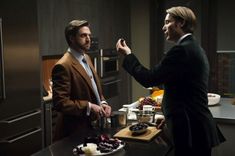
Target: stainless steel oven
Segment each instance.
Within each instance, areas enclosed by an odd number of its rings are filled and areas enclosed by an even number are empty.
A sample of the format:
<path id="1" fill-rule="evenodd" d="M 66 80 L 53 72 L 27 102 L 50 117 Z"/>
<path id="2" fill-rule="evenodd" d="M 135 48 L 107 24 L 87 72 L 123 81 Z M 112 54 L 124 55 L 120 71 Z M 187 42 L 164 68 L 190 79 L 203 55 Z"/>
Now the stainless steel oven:
<path id="1" fill-rule="evenodd" d="M 111 49 L 103 49 L 91 51 L 87 52 L 90 57 L 97 72 L 101 79 L 101 83 L 103 91 L 103 93 L 107 101 L 112 104 L 112 109 L 116 110 L 119 108 L 117 104 L 116 104 L 119 98 L 120 90 L 120 81 L 121 83 L 120 74 L 120 69 L 119 64 L 120 58 L 118 54 L 115 49 L 109 48 Z"/>
<path id="2" fill-rule="evenodd" d="M 96 70 L 98 74 L 102 79 L 105 78 L 114 77 L 119 75 L 119 64 L 120 58 L 118 54 L 115 49 L 111 49 L 111 48 L 109 49 L 102 49 L 93 51 L 89 51 L 88 54 L 90 57 Z"/>
<path id="3" fill-rule="evenodd" d="M 115 76 L 119 75 L 119 56 L 116 51 L 115 49 L 100 49 L 100 74 L 101 78 L 109 77 L 111 76 Z"/>

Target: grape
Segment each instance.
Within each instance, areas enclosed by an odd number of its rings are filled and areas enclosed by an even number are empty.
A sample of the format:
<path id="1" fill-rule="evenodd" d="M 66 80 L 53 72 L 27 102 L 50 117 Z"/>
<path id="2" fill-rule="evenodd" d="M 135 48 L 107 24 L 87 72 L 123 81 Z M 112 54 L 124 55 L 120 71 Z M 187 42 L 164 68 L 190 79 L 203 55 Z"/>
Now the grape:
<path id="1" fill-rule="evenodd" d="M 141 102 L 140 100 L 140 105 L 137 107 L 141 110 L 143 110 L 143 105 L 148 105 L 157 106 L 157 102 L 153 100 L 153 99 L 149 97 L 145 97 Z"/>

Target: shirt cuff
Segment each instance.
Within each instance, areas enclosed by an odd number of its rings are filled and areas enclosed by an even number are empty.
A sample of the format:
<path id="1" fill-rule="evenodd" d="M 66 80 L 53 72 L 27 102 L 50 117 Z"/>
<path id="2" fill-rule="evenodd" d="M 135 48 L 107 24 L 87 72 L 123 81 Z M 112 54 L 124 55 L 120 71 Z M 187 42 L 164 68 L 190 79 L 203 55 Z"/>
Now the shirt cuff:
<path id="1" fill-rule="evenodd" d="M 88 117 L 90 115 L 91 107 L 91 103 L 89 102 L 88 101 L 87 112 L 86 113 Z"/>
<path id="2" fill-rule="evenodd" d="M 103 100 L 99 103 L 101 104 L 105 104 L 108 105 L 107 101 Z"/>

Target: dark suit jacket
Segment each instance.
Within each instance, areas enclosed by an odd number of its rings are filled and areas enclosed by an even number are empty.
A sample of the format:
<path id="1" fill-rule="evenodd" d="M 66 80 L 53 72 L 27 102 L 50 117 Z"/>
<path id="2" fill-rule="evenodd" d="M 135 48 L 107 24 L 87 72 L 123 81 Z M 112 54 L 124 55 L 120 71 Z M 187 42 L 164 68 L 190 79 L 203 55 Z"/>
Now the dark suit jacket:
<path id="1" fill-rule="evenodd" d="M 59 116 L 56 125 L 54 140 L 56 140 L 69 135 L 75 131 L 84 132 L 91 128 L 91 122 L 98 118 L 91 112 L 90 116 L 86 116 L 88 102 L 97 103 L 96 97 L 94 92 L 92 88 L 91 80 L 82 66 L 76 58 L 70 53 L 66 52 L 62 58 L 56 63 L 52 71 L 53 89 L 53 99 L 54 109 L 58 111 Z M 93 73 L 97 86 L 101 99 L 101 100 L 105 100 L 102 94 L 101 87 L 99 80 L 91 61 L 88 55 L 86 55 L 87 61 Z"/>
<path id="2" fill-rule="evenodd" d="M 224 138 L 216 126 L 211 113 L 208 108 L 208 100 L 207 96 L 208 88 L 209 66 L 207 58 L 203 49 L 202 49 L 191 35 L 183 39 L 180 43 L 169 50 L 159 64 L 154 66 L 153 68 L 149 70 L 142 66 L 136 57 L 132 54 L 126 56 L 123 63 L 123 67 L 141 84 L 146 87 L 157 86 L 163 84 L 164 88 L 164 94 L 162 106 L 162 110 L 165 116 L 167 126 L 171 132 L 175 145 L 183 147 L 186 146 L 212 147 L 219 144 Z"/>

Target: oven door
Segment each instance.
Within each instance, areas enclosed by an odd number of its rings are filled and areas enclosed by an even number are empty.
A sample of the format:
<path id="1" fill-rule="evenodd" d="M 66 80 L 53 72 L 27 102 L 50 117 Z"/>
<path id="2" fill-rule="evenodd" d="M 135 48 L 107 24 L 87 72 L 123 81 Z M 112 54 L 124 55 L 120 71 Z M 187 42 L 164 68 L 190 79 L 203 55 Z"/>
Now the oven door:
<path id="1" fill-rule="evenodd" d="M 91 59 L 91 60 L 96 71 L 99 76 L 101 77 L 100 72 L 101 68 L 100 70 L 100 55 L 98 50 L 94 51 L 89 51 L 88 54 Z"/>
<path id="2" fill-rule="evenodd" d="M 101 56 L 100 67 L 100 74 L 101 78 L 109 77 L 111 76 L 115 76 L 119 74 L 119 56 L 103 56 L 102 58 Z"/>
<path id="3" fill-rule="evenodd" d="M 106 80 L 102 79 L 102 84 L 103 94 L 104 94 L 106 99 L 111 99 L 111 98 L 119 96 L 119 90 L 120 92 L 119 85 L 120 81 L 121 83 L 121 79 L 116 79 Z"/>

